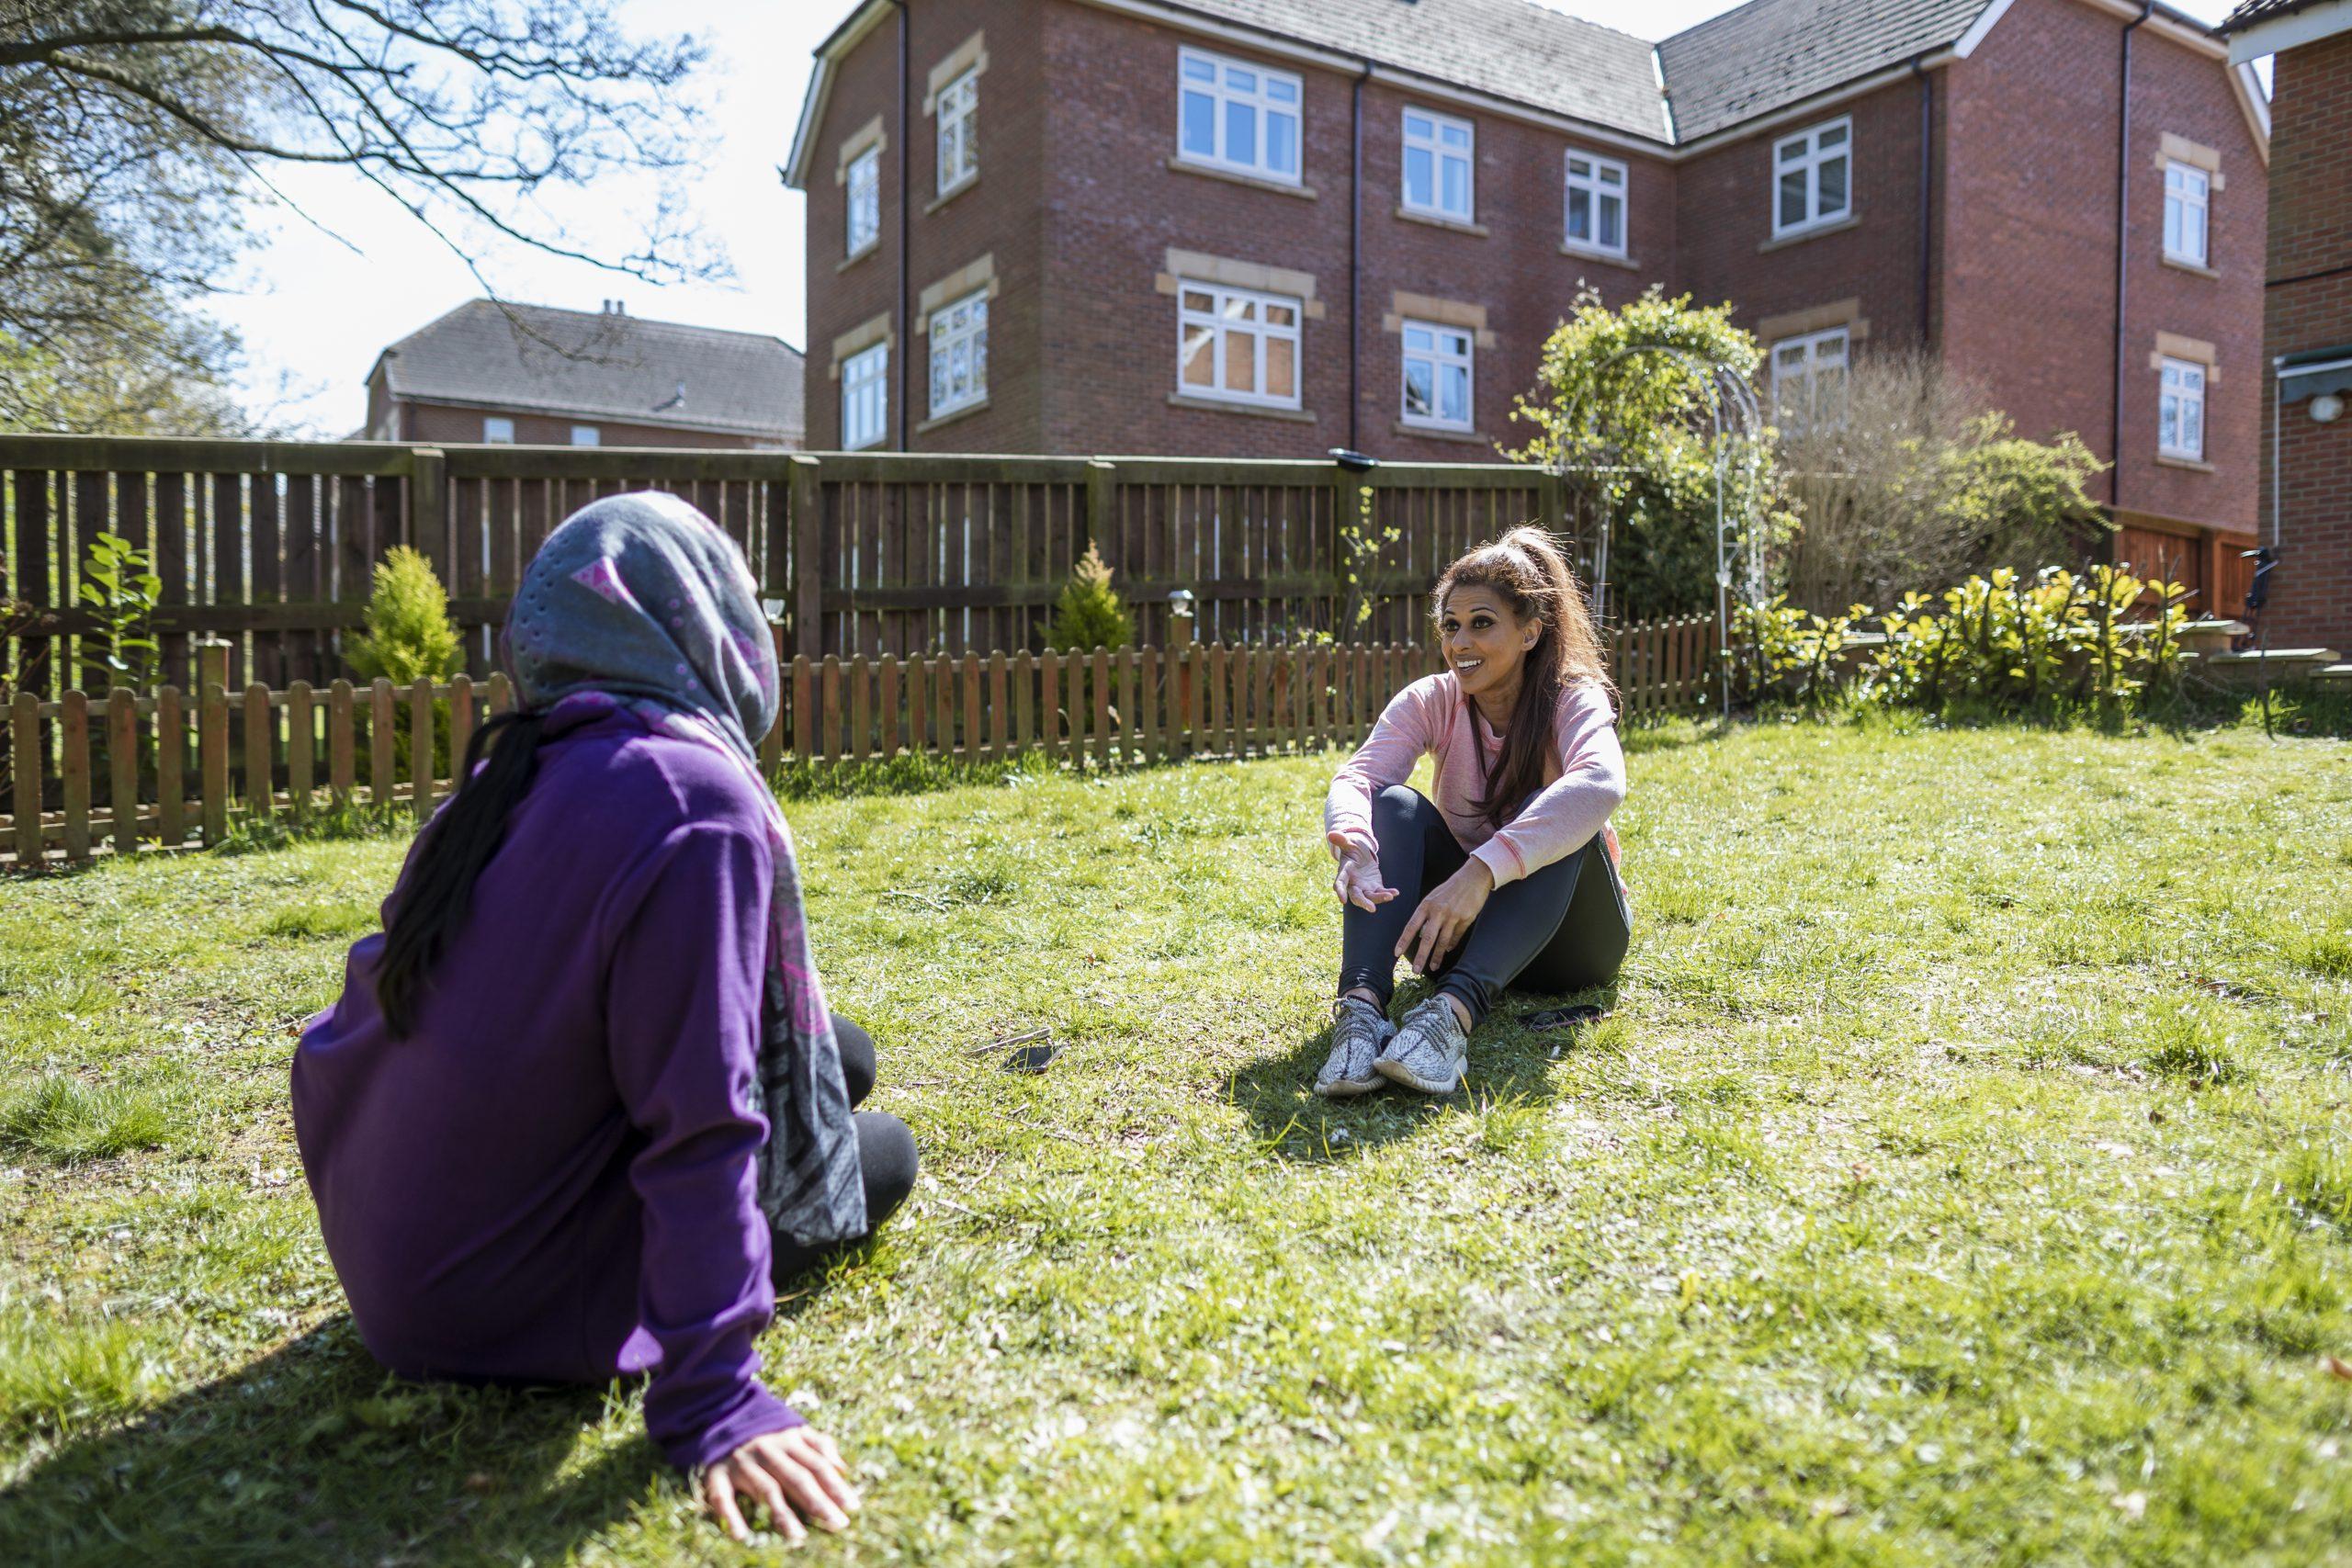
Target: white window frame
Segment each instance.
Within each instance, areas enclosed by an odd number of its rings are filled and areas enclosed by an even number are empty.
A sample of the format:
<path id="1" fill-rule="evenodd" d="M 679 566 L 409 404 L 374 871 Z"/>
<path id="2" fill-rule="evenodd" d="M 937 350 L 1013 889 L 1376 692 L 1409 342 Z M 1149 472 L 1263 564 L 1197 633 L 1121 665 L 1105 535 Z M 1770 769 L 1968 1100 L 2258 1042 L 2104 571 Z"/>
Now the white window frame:
<path id="1" fill-rule="evenodd" d="M 1303 184 L 1304 132 L 1303 80 L 1297 73 L 1269 69 L 1254 62 L 1229 57 L 1190 47 L 1180 48 L 1178 92 L 1177 156 L 1182 162 L 1292 186 Z M 1205 96 L 1212 105 L 1210 149 L 1204 153 L 1186 146 L 1184 119 L 1187 97 Z M 1227 149 L 1230 110 L 1247 107 L 1255 118 L 1254 141 L 1257 157 L 1247 161 L 1230 156 Z M 1278 116 L 1291 120 L 1292 167 L 1283 170 L 1272 165 L 1268 124 Z M 1229 73 L 1248 73 L 1255 85 L 1245 88 L 1230 85 Z M 1205 66 L 1210 73 L 1204 82 L 1190 74 L 1196 66 Z M 1286 102 L 1273 93 L 1276 85 L 1288 88 Z"/>
<path id="2" fill-rule="evenodd" d="M 596 447 L 601 446 L 601 432 L 598 426 L 592 424 L 572 424 L 570 433 L 570 445 L 578 447 Z"/>
<path id="3" fill-rule="evenodd" d="M 2204 462 L 2207 391 L 2212 367 L 2202 363 L 2167 355 L 2161 357 L 2158 449 L 2161 456 L 2193 462 Z M 2186 415 L 2194 408 L 2195 440 L 2193 446 L 2180 434 L 2189 423 Z"/>
<path id="4" fill-rule="evenodd" d="M 2211 175 L 2208 171 L 2182 161 L 2167 159 L 2165 169 L 2164 254 L 2165 259 L 2199 266 L 2210 266 L 2211 240 L 2210 219 Z M 2185 233 L 2188 218 L 2193 212 L 2196 221 L 2196 243 L 2194 249 L 2174 244 L 2177 229 Z"/>
<path id="5" fill-rule="evenodd" d="M 1770 182 L 1773 237 L 1777 239 L 1816 230 L 1850 219 L 1854 210 L 1854 140 L 1851 116 L 1841 116 L 1774 141 Z M 1802 171 L 1805 180 L 1805 215 L 1794 222 L 1783 221 L 1780 192 L 1784 175 Z M 1833 212 L 1822 209 L 1820 172 L 1825 164 L 1841 161 L 1845 164 L 1844 203 Z M 1825 152 L 1820 139 L 1832 131 L 1843 131 L 1837 146 Z M 1800 150 L 1793 158 L 1785 155 L 1792 147 Z"/>
<path id="6" fill-rule="evenodd" d="M 978 64 L 963 72 L 939 90 L 933 101 L 936 119 L 936 192 L 943 197 L 978 177 L 977 125 Z"/>
<path id="7" fill-rule="evenodd" d="M 845 257 L 855 258 L 876 247 L 879 240 L 879 164 L 881 150 L 878 145 L 866 148 L 848 164 L 845 175 L 845 210 L 844 217 Z M 862 243 L 859 237 L 861 213 L 865 218 L 865 231 Z"/>
<path id="8" fill-rule="evenodd" d="M 1622 161 L 1600 157 L 1572 148 L 1565 152 L 1563 167 L 1562 244 L 1569 250 L 1623 259 L 1628 254 L 1630 207 L 1628 166 Z M 1579 239 L 1569 231 L 1573 194 L 1581 191 L 1587 194 L 1596 238 Z M 1616 202 L 1618 243 L 1612 246 L 1598 239 L 1603 203 Z M 1577 164 L 1584 164 L 1584 173 L 1577 172 Z"/>
<path id="9" fill-rule="evenodd" d="M 840 365 L 841 436 L 842 450 L 858 450 L 879 445 L 888 433 L 888 341 L 875 344 L 843 358 Z M 858 417 L 863 408 L 870 405 L 872 415 L 870 431 Z"/>
<path id="10" fill-rule="evenodd" d="M 514 422 L 511 416 L 483 416 L 481 441 L 485 444 L 514 444 L 516 440 Z"/>
<path id="11" fill-rule="evenodd" d="M 1400 111 L 1399 204 L 1408 212 L 1467 225 L 1476 221 L 1476 124 L 1470 120 L 1408 105 Z M 1430 182 L 1428 201 L 1417 201 L 1413 195 L 1408 173 L 1411 154 L 1418 151 L 1429 156 Z M 1461 164 L 1462 204 L 1457 208 L 1445 205 L 1445 167 L 1450 162 Z M 1448 131 L 1459 131 L 1464 139 L 1459 147 L 1447 145 Z M 1424 129 L 1416 130 L 1417 119 Z"/>
<path id="12" fill-rule="evenodd" d="M 1305 300 L 1296 297 L 1182 278 L 1178 279 L 1178 335 L 1177 391 L 1182 396 L 1265 407 L 1295 409 L 1303 407 Z M 1183 375 L 1187 329 L 1203 325 L 1212 330 L 1212 381 L 1206 386 L 1187 382 Z M 1270 341 L 1285 340 L 1291 344 L 1292 392 L 1287 398 L 1265 394 Z M 1225 374 L 1230 344 L 1238 338 L 1251 343 L 1253 385 L 1261 390 L 1248 392 L 1227 389 Z M 1285 308 L 1291 312 L 1291 325 L 1286 328 L 1267 322 L 1264 312 L 1269 306 Z M 1257 312 L 1255 321 L 1239 324 L 1227 312 L 1232 305 L 1253 304 Z M 1211 295 L 1211 308 L 1204 313 L 1188 305 L 1187 295 L 1201 293 Z"/>
<path id="13" fill-rule="evenodd" d="M 1476 331 L 1471 328 L 1405 318 L 1400 323 L 1399 419 L 1402 423 L 1420 428 L 1452 431 L 1473 431 L 1476 423 L 1475 384 Z M 1417 359 L 1430 365 L 1431 412 L 1416 413 L 1410 406 L 1410 367 Z M 1458 368 L 1461 374 L 1464 415 L 1456 421 L 1434 412 L 1442 403 L 1442 378 L 1447 370 Z M 1411 343 L 1415 333 L 1430 333 L 1430 347 L 1416 349 Z"/>
<path id="14" fill-rule="evenodd" d="M 938 308 L 928 318 L 930 416 L 933 420 L 987 401 L 988 291 L 985 287 Z M 950 390 L 943 400 L 943 386 L 952 387 L 954 367 L 960 355 L 966 367 L 966 388 L 960 396 Z"/>
<path id="15" fill-rule="evenodd" d="M 1771 405 L 1774 421 L 1789 435 L 1842 424 L 1847 413 L 1846 397 L 1850 385 L 1851 332 L 1849 326 L 1842 325 L 1777 340 L 1770 345 L 1769 357 L 1771 372 Z M 1840 407 L 1826 417 L 1819 406 L 1819 376 L 1827 367 L 1826 351 L 1835 344 L 1835 367 L 1840 371 Z M 1804 383 L 1804 404 L 1801 423 L 1785 420 L 1788 402 L 1787 384 L 1797 381 Z M 1804 367 L 1792 373 L 1783 367 L 1783 355 L 1792 349 L 1803 353 Z"/>

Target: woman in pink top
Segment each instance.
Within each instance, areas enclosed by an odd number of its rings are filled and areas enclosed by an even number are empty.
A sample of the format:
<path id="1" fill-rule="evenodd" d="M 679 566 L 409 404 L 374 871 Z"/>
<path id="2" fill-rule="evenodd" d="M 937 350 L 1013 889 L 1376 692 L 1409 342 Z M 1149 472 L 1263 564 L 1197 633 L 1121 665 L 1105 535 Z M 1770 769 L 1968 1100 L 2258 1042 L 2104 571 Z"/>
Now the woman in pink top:
<path id="1" fill-rule="evenodd" d="M 1359 1096 L 1390 1080 L 1431 1094 L 1450 1093 L 1460 1084 L 1469 1035 L 1508 987 L 1568 993 L 1611 983 L 1629 944 L 1629 918 L 1608 818 L 1626 792 L 1610 688 L 1592 623 L 1565 558 L 1543 530 L 1523 526 L 1455 561 L 1432 594 L 1448 671 L 1416 681 L 1390 702 L 1370 738 L 1336 774 L 1326 805 L 1327 839 L 1339 865 L 1333 887 L 1343 907 L 1342 964 L 1331 1055 L 1315 1082 L 1318 1094 Z M 1437 991 L 1394 1026 L 1386 1019 L 1397 958 L 1437 978 Z M 1434 803 L 1405 784 L 1421 757 L 1435 755 Z"/>

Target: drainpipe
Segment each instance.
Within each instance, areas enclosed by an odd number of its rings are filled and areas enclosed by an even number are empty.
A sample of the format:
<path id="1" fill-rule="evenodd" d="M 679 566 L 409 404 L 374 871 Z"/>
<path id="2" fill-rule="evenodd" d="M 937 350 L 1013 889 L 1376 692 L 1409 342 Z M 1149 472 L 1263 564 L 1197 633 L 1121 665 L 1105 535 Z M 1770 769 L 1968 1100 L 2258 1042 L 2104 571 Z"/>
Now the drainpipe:
<path id="1" fill-rule="evenodd" d="M 896 343 L 898 450 L 910 450 L 911 337 L 908 276 L 910 217 L 911 204 L 909 107 L 910 38 L 906 0 L 891 0 L 897 14 L 897 127 L 899 203 L 897 241 Z"/>
<path id="2" fill-rule="evenodd" d="M 2122 465 L 2121 426 L 2126 375 L 2126 308 L 2130 255 L 2129 214 L 2131 101 L 2133 33 L 2151 17 L 2154 0 L 2143 0 L 2138 16 L 2122 29 L 2120 74 L 2116 292 L 2111 428 L 2110 508 L 2119 511 Z"/>
<path id="3" fill-rule="evenodd" d="M 1362 451 L 1359 434 L 1361 259 L 1362 236 L 1363 89 L 1374 68 L 1366 59 L 1351 88 L 1351 250 L 1349 269 L 1348 446 L 1351 451 Z"/>
<path id="4" fill-rule="evenodd" d="M 1920 350 L 1924 355 L 1932 348 L 1930 291 L 1932 276 L 1931 231 L 1934 117 L 1933 81 L 1922 63 L 1926 55 L 1915 56 L 1910 63 L 1920 90 L 1920 152 L 1918 217 L 1918 328 Z"/>

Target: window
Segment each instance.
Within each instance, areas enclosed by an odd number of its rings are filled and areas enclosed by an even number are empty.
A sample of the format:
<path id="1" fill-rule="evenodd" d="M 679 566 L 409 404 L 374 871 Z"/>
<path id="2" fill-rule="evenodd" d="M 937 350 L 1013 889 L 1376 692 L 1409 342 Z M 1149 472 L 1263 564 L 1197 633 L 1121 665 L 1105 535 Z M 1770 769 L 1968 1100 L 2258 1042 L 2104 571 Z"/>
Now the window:
<path id="1" fill-rule="evenodd" d="M 987 400 L 988 294 L 984 288 L 940 309 L 929 319 L 930 365 L 930 415 L 933 419 Z"/>
<path id="2" fill-rule="evenodd" d="M 1300 181 L 1300 77 L 1185 48 L 1180 61 L 1180 153 L 1185 160 L 1292 184 Z"/>
<path id="3" fill-rule="evenodd" d="M 939 91 L 934 101 L 937 122 L 937 190 L 943 196 L 977 175 L 977 89 L 978 68 L 965 72 Z"/>
<path id="4" fill-rule="evenodd" d="M 2161 389 L 2159 450 L 2163 456 L 2194 461 L 2203 461 L 2205 389 L 2209 367 L 2191 361 L 2165 357 L 2161 363 Z"/>
<path id="5" fill-rule="evenodd" d="M 481 440 L 489 444 L 513 444 L 515 440 L 514 423 L 511 417 L 485 416 L 482 422 L 483 427 Z"/>
<path id="6" fill-rule="evenodd" d="M 1776 237 L 1826 225 L 1850 216 L 1850 118 L 1843 118 L 1778 141 L 1774 152 L 1775 187 L 1773 232 Z"/>
<path id="7" fill-rule="evenodd" d="M 1775 421 L 1786 434 L 1800 434 L 1817 427 L 1831 427 L 1842 423 L 1847 410 L 1846 388 L 1849 329 L 1838 327 L 1779 341 L 1772 346 L 1771 373 Z"/>
<path id="8" fill-rule="evenodd" d="M 1464 223 L 1473 221 L 1474 128 L 1470 122 L 1408 107 L 1403 112 L 1403 174 L 1401 203 L 1406 209 Z"/>
<path id="9" fill-rule="evenodd" d="M 571 427 L 570 441 L 572 446 L 593 447 L 600 446 L 600 432 L 598 426 L 586 424 L 576 424 Z"/>
<path id="10" fill-rule="evenodd" d="M 1566 157 L 1564 243 L 1570 248 L 1622 256 L 1626 254 L 1625 202 L 1626 169 L 1623 164 L 1570 151 Z"/>
<path id="11" fill-rule="evenodd" d="M 887 390 L 888 344 L 876 344 L 844 359 L 840 367 L 842 444 L 843 450 L 854 450 L 875 445 L 883 439 L 888 406 Z"/>
<path id="12" fill-rule="evenodd" d="M 1180 284 L 1180 344 L 1179 389 L 1182 393 L 1221 400 L 1294 408 L 1300 406 L 1298 380 L 1301 303 L 1297 299 L 1185 281 Z"/>
<path id="13" fill-rule="evenodd" d="M 2165 172 L 2164 254 L 2166 258 L 2200 266 L 2208 265 L 2208 216 L 2211 179 L 2206 171 L 2183 163 L 2167 162 Z"/>
<path id="14" fill-rule="evenodd" d="M 1407 423 L 1464 430 L 1472 428 L 1472 389 L 1473 334 L 1470 330 L 1406 320 L 1402 324 L 1403 346 L 1402 419 Z"/>
<path id="15" fill-rule="evenodd" d="M 846 196 L 845 254 L 854 258 L 876 244 L 879 228 L 878 195 L 880 147 L 873 147 L 859 154 L 848 166 L 845 181 Z"/>

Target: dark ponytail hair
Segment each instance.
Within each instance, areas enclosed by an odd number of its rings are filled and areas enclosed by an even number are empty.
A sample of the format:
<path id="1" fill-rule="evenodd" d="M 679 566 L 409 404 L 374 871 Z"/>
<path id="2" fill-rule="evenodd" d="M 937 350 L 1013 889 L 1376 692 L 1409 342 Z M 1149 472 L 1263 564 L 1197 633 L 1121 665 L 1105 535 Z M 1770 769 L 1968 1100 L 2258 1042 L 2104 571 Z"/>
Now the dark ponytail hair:
<path id="1" fill-rule="evenodd" d="M 527 791 L 536 773 L 543 713 L 514 710 L 492 717 L 471 735 L 456 795 L 432 819 L 396 894 L 375 976 L 377 1000 L 393 1038 L 404 1038 L 412 1032 L 425 977 L 464 920 L 477 877 L 503 839 L 510 811 Z M 500 739 L 485 766 L 479 766 L 494 736 Z"/>
<path id="2" fill-rule="evenodd" d="M 1522 525 L 1494 542 L 1471 550 L 1450 566 L 1431 592 L 1432 614 L 1442 620 L 1450 593 L 1458 587 L 1484 586 L 1500 594 L 1521 624 L 1541 622 L 1540 637 L 1526 655 L 1521 685 L 1499 759 L 1487 776 L 1479 811 L 1492 828 L 1500 829 L 1523 802 L 1544 785 L 1545 759 L 1554 747 L 1553 728 L 1561 692 L 1570 682 L 1585 682 L 1611 692 L 1596 628 L 1567 561 L 1549 534 L 1536 526 Z"/>

